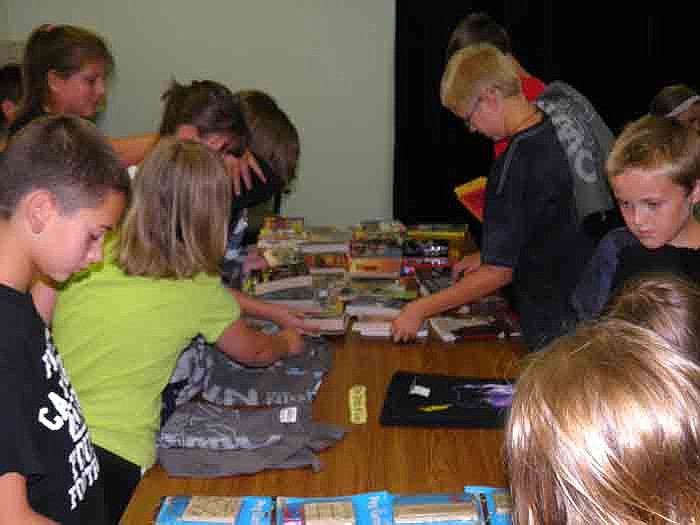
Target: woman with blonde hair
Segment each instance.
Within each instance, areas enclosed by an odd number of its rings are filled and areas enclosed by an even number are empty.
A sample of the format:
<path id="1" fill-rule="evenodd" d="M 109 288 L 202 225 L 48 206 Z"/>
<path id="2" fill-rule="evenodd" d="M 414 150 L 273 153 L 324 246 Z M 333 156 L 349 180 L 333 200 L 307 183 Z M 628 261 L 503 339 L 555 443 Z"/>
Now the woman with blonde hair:
<path id="1" fill-rule="evenodd" d="M 652 330 L 618 319 L 607 319 L 593 325 L 582 325 L 574 332 L 555 341 L 543 352 L 533 357 L 518 380 L 506 431 L 506 452 L 514 503 L 514 523 L 544 525 L 584 524 L 693 524 L 700 515 L 700 366 Z"/>

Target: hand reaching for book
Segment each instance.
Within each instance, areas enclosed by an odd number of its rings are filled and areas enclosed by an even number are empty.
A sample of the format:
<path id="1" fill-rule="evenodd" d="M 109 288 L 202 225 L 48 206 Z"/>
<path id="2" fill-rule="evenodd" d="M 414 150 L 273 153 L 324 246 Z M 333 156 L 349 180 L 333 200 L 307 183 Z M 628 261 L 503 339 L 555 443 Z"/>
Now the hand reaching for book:
<path id="1" fill-rule="evenodd" d="M 301 334 L 309 334 L 313 335 L 317 334 L 321 331 L 318 326 L 308 321 L 302 312 L 297 311 L 281 307 L 276 320 L 279 325 L 284 329 L 291 329 L 295 330 Z"/>
<path id="2" fill-rule="evenodd" d="M 463 274 L 475 271 L 481 266 L 481 257 L 480 252 L 474 252 L 463 257 L 458 263 L 454 264 L 452 271 L 452 277 L 456 282 Z"/>
<path id="3" fill-rule="evenodd" d="M 408 303 L 402 310 L 398 317 L 392 321 L 392 338 L 394 342 L 407 342 L 415 340 L 423 322 L 423 317 L 417 310 L 412 303 Z"/>

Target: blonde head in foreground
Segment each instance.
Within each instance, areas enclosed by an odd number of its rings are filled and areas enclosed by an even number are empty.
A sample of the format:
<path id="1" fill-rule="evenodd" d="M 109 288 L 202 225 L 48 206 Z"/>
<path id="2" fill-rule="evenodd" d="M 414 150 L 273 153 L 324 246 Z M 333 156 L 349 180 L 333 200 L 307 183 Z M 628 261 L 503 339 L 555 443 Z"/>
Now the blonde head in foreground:
<path id="1" fill-rule="evenodd" d="M 700 512 L 700 368 L 687 356 L 652 331 L 619 319 L 608 319 L 593 325 L 581 325 L 575 332 L 557 340 L 532 360 L 519 378 L 506 431 L 506 451 L 514 503 L 514 523 L 538 525 L 593 524 L 619 525 L 693 523 Z"/>

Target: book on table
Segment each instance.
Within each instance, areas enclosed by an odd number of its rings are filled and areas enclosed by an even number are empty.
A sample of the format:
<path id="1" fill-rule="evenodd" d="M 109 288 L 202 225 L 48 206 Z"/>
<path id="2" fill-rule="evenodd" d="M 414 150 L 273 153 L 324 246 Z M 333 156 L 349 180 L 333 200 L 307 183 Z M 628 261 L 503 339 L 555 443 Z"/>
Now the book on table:
<path id="1" fill-rule="evenodd" d="M 261 270 L 255 270 L 251 272 L 244 285 L 244 289 L 246 292 L 257 296 L 288 289 L 312 286 L 313 279 L 306 266 L 302 263 L 271 267 Z"/>
<path id="2" fill-rule="evenodd" d="M 397 318 L 403 307 L 407 302 L 406 300 L 389 297 L 380 297 L 373 295 L 359 295 L 345 305 L 345 312 L 352 317 L 369 316 L 382 317 L 386 319 L 392 319 Z"/>
<path id="3" fill-rule="evenodd" d="M 328 253 L 348 253 L 352 236 L 352 230 L 349 228 L 345 228 L 337 226 L 318 226 L 314 227 L 307 227 L 305 230 L 305 242 L 300 245 L 300 250 L 302 254 Z"/>
<path id="4" fill-rule="evenodd" d="M 348 272 L 350 277 L 375 278 L 397 278 L 401 275 L 403 253 L 400 245 L 396 244 L 392 241 L 382 240 L 371 240 L 367 241 L 356 241 L 351 243 L 348 267 Z"/>
<path id="5" fill-rule="evenodd" d="M 308 323 L 318 327 L 320 335 L 341 335 L 347 332 L 350 318 L 349 316 L 342 312 L 339 313 L 335 311 L 324 311 L 322 312 L 305 314 L 305 319 Z"/>
<path id="6" fill-rule="evenodd" d="M 406 227 L 401 221 L 387 220 L 377 220 L 373 221 L 364 221 L 352 228 L 353 238 L 354 241 L 369 241 L 373 240 L 382 241 L 389 241 L 401 245 L 406 236 Z"/>
<path id="7" fill-rule="evenodd" d="M 316 295 L 312 286 L 304 286 L 279 290 L 255 296 L 264 301 L 285 306 L 292 309 L 307 313 L 319 313 L 327 310 L 320 303 Z"/>
<path id="8" fill-rule="evenodd" d="M 511 329 L 502 321 L 492 316 L 473 316 L 459 317 L 439 316 L 428 319 L 428 321 L 433 331 L 442 341 L 451 343 L 461 341 L 488 339 L 502 339 L 510 336 Z"/>
<path id="9" fill-rule="evenodd" d="M 407 226 L 407 238 L 417 240 L 466 240 L 468 236 L 468 224 L 428 223 L 420 223 L 418 224 L 412 224 Z"/>
<path id="10" fill-rule="evenodd" d="M 357 332 L 361 335 L 369 337 L 390 338 L 392 334 L 391 327 L 392 323 L 392 319 L 381 316 L 363 315 L 356 318 L 352 323 L 352 331 Z M 419 329 L 416 335 L 419 339 L 427 337 L 429 332 L 425 321 Z"/>
<path id="11" fill-rule="evenodd" d="M 258 235 L 257 244 L 258 248 L 287 247 L 296 248 L 305 241 L 304 228 L 304 219 L 300 217 L 269 216 L 264 218 L 262 227 Z"/>
<path id="12" fill-rule="evenodd" d="M 415 279 L 402 277 L 398 279 L 368 278 L 350 278 L 340 291 L 339 299 L 346 303 L 350 302 L 359 297 L 366 298 L 363 300 L 368 300 L 372 297 L 376 297 L 379 301 L 388 298 L 407 300 L 411 300 L 418 297 L 418 289 Z"/>
<path id="13" fill-rule="evenodd" d="M 269 267 L 290 266 L 298 265 L 304 262 L 297 246 L 270 246 L 272 247 L 258 249 L 259 252 L 265 260 Z"/>
<path id="14" fill-rule="evenodd" d="M 408 238 L 402 246 L 402 252 L 404 272 L 409 273 L 417 274 L 419 270 L 437 268 L 450 268 L 453 262 L 450 251 L 450 244 L 452 241 L 445 239 L 414 239 Z"/>
<path id="15" fill-rule="evenodd" d="M 349 267 L 348 253 L 336 253 L 324 252 L 322 253 L 303 253 L 303 261 L 311 274 L 334 273 L 345 273 Z"/>
<path id="16" fill-rule="evenodd" d="M 448 288 L 454 284 L 451 267 L 420 268 L 416 270 L 415 275 L 419 290 L 421 296 L 427 296 L 441 291 Z"/>

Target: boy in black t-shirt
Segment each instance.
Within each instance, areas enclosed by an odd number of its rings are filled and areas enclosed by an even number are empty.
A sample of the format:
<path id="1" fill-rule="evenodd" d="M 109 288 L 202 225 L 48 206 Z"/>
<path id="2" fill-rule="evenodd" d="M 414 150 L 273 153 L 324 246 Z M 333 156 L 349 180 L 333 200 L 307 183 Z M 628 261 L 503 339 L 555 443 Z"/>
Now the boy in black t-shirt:
<path id="1" fill-rule="evenodd" d="M 94 126 L 76 117 L 48 117 L 33 121 L 14 137 L 0 162 L 0 318 L 4 322 L 0 344 L 0 397 L 3 401 L 4 430 L 0 435 L 0 524 L 37 523 L 104 524 L 104 496 L 99 477 L 99 466 L 78 401 L 53 344 L 49 330 L 32 299 L 31 287 L 38 280 L 61 282 L 88 265 L 101 259 L 103 236 L 115 227 L 124 209 L 129 193 L 129 179 L 114 152 Z"/>
<path id="2" fill-rule="evenodd" d="M 595 239 L 584 232 L 577 219 L 570 165 L 551 121 L 524 96 L 517 73 L 506 56 L 491 44 L 474 44 L 455 53 L 449 61 L 442 79 L 441 96 L 443 105 L 464 121 L 468 128 L 497 141 L 510 138 L 508 148 L 495 162 L 487 183 L 482 244 L 482 251 L 468 256 L 455 266 L 455 270 L 464 272 L 464 277 L 450 288 L 407 304 L 393 324 L 394 340 L 412 339 L 424 318 L 481 298 L 512 282 L 525 342 L 530 350 L 536 350 L 574 326 L 576 318 L 568 298 L 595 245 Z"/>

